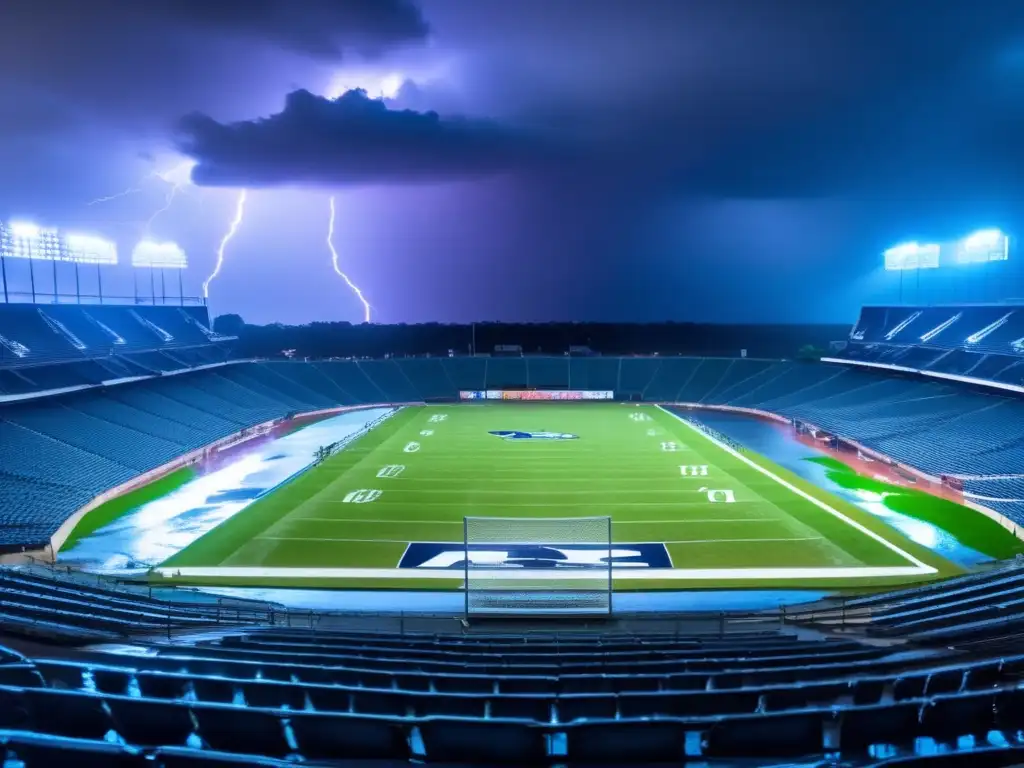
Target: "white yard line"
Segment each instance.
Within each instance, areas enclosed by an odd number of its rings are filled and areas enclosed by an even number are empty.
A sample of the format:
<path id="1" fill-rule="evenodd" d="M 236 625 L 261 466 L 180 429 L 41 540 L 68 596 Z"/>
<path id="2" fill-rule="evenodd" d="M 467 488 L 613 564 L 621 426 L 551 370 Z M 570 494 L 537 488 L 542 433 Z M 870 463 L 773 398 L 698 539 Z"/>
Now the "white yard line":
<path id="1" fill-rule="evenodd" d="M 669 540 L 660 542 L 664 544 L 678 544 L 682 545 L 693 544 L 743 543 L 768 542 L 816 541 L 825 539 L 821 536 L 812 536 L 810 537 L 792 537 L 770 538 L 739 538 L 717 539 L 677 540 Z M 614 542 L 628 547 L 629 542 Z"/>
<path id="2" fill-rule="evenodd" d="M 766 476 L 793 493 L 810 502 L 824 511 L 834 516 L 914 564 L 916 568 L 914 573 L 934 574 L 938 570 L 924 563 L 888 540 L 803 490 L 775 474 L 729 446 L 701 430 L 685 419 L 660 405 L 658 407 L 661 411 L 673 417 L 692 431 L 718 447 L 725 452 Z"/>
<path id="3" fill-rule="evenodd" d="M 628 546 L 632 544 L 693 544 L 726 543 L 776 542 L 795 541 L 808 541 L 825 540 L 820 535 L 811 537 L 753 538 L 723 538 L 674 540 L 651 542 L 646 540 L 638 542 L 622 541 L 615 541 L 614 545 Z M 346 538 L 315 536 L 310 537 L 262 535 L 255 537 L 256 540 L 279 541 L 298 541 L 317 542 L 321 541 L 362 543 L 371 542 L 394 543 L 409 543 L 404 539 L 380 539 Z M 461 546 L 464 542 L 456 540 L 447 542 L 426 542 L 452 547 Z M 523 546 L 522 543 L 511 544 L 505 543 L 486 542 L 487 545 L 497 547 L 512 547 Z M 533 546 L 543 546 L 545 545 L 534 541 Z M 550 546 L 558 546 L 556 543 Z"/>
<path id="4" fill-rule="evenodd" d="M 334 523 L 410 524 L 438 524 L 463 526 L 463 520 L 440 520 L 376 518 L 371 519 L 359 518 L 338 518 L 302 517 L 289 519 L 289 523 L 307 522 Z M 740 523 L 777 523 L 782 521 L 776 518 L 704 518 L 700 519 L 669 519 L 647 520 L 613 520 L 613 525 L 652 524 L 664 525 L 683 524 Z M 527 520 L 532 518 L 523 518 Z"/>
<path id="5" fill-rule="evenodd" d="M 910 566 L 891 567 L 760 568 L 664 569 L 642 568 L 621 568 L 614 571 L 615 580 L 723 580 L 727 581 L 760 580 L 845 579 L 912 576 L 926 573 L 919 568 Z M 458 569 L 338 568 L 278 567 L 156 567 L 151 572 L 162 577 L 246 579 L 265 578 L 278 580 L 299 579 L 463 579 L 463 571 Z M 552 569 L 474 569 L 473 578 L 503 581 L 524 580 L 545 580 L 556 581 L 579 580 L 594 581 L 602 572 Z"/>

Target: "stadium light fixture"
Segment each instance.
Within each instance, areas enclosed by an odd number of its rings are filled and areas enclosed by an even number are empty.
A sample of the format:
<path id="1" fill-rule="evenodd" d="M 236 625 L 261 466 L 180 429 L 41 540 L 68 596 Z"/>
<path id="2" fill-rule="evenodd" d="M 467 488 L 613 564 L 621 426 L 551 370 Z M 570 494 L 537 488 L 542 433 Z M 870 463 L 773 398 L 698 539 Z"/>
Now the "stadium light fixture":
<path id="1" fill-rule="evenodd" d="M 132 266 L 138 268 L 169 269 L 185 269 L 187 265 L 187 257 L 184 251 L 176 242 L 158 242 L 150 240 L 142 240 L 134 247 L 131 258 Z"/>
<path id="2" fill-rule="evenodd" d="M 987 229 L 975 232 L 964 238 L 964 245 L 968 247 L 990 247 L 1000 243 L 1005 236 L 1001 230 L 997 229 Z"/>
<path id="3" fill-rule="evenodd" d="M 955 259 L 958 264 L 981 263 L 995 261 L 1003 261 L 1008 259 L 1009 239 L 1005 233 L 998 229 L 992 228 L 977 231 L 965 237 L 956 244 L 955 251 Z"/>
<path id="4" fill-rule="evenodd" d="M 936 244 L 922 244 L 915 242 L 907 242 L 892 247 L 884 251 L 885 269 L 891 271 L 938 268 L 940 245 Z"/>
<path id="5" fill-rule="evenodd" d="M 67 260 L 77 263 L 104 265 L 116 265 L 118 260 L 116 244 L 112 242 L 96 236 L 76 233 L 71 233 L 64 236 L 64 242 L 67 254 Z"/>
<path id="6" fill-rule="evenodd" d="M 39 237 L 42 232 L 42 228 L 38 225 L 30 222 L 20 221 L 10 222 L 9 228 L 12 236 L 16 238 L 25 239 L 33 239 Z"/>

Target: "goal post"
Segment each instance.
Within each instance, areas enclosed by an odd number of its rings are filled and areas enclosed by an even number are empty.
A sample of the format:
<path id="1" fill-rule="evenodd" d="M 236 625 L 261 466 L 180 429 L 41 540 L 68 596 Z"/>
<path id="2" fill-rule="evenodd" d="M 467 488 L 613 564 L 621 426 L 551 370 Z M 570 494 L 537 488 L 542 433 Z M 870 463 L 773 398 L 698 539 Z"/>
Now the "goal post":
<path id="1" fill-rule="evenodd" d="M 468 517 L 464 517 L 464 571 L 465 613 L 467 618 L 486 616 L 609 616 L 612 611 L 612 566 L 613 556 L 611 517 L 547 518 Z"/>

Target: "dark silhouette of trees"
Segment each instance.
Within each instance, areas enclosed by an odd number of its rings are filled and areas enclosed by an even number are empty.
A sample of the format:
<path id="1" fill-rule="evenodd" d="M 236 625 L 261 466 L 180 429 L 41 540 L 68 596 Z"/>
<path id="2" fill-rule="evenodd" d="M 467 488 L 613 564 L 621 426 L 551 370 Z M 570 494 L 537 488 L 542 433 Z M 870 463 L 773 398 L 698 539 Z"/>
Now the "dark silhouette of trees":
<path id="1" fill-rule="evenodd" d="M 270 358 L 292 356 L 297 359 L 339 357 L 439 356 L 495 353 L 496 346 L 517 345 L 524 354 L 572 354 L 635 355 L 681 355 L 740 356 L 744 349 L 749 357 L 794 358 L 803 346 L 827 349 L 830 342 L 846 338 L 850 327 L 833 325 L 721 325 L 686 323 L 628 324 L 596 323 L 542 323 L 533 324 L 481 323 L 474 326 L 431 323 L 408 325 L 355 325 L 339 322 L 319 322 L 298 326 L 275 324 L 264 326 L 246 325 L 238 315 L 223 315 L 214 320 L 217 331 L 240 337 L 234 350 L 237 356 Z"/>

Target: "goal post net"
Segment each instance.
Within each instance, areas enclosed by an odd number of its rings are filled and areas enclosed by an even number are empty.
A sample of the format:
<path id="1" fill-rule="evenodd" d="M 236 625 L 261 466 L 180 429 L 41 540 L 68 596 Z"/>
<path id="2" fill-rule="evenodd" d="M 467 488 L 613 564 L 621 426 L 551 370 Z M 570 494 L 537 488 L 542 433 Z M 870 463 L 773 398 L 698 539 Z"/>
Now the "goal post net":
<path id="1" fill-rule="evenodd" d="M 608 616 L 612 609 L 612 567 L 613 555 L 610 516 L 573 518 L 530 518 L 464 517 L 464 563 L 465 611 L 467 618 L 485 616 Z"/>

